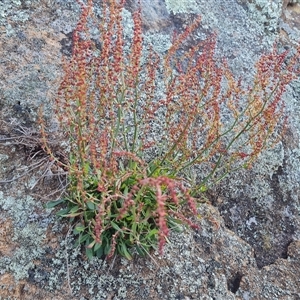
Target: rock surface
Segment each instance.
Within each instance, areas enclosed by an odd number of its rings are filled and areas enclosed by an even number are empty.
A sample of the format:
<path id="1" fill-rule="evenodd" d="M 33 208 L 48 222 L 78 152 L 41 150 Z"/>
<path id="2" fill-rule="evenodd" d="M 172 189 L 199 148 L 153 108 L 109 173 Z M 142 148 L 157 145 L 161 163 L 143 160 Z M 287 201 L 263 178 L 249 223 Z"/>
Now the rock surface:
<path id="1" fill-rule="evenodd" d="M 42 183 L 39 179 L 45 170 L 37 155 L 38 149 L 19 140 L 16 144 L 8 138 L 22 127 L 25 134 L 34 139 L 38 107 L 42 105 L 51 118 L 51 101 L 55 97 L 61 74 L 61 57 L 69 55 L 71 47 L 71 34 L 78 17 L 79 9 L 74 0 L 34 0 L 30 1 L 4 0 L 0 5 L 0 170 L 0 299 L 185 299 L 300 299 L 300 218 L 299 214 L 300 176 L 299 164 L 300 156 L 299 143 L 300 121 L 300 79 L 289 87 L 285 98 L 289 119 L 289 128 L 281 144 L 264 154 L 250 172 L 241 172 L 230 177 L 209 195 L 212 204 L 204 204 L 199 207 L 200 218 L 200 231 L 187 230 L 181 233 L 173 233 L 162 257 L 154 253 L 152 258 L 138 258 L 131 262 L 122 259 L 106 262 L 99 260 L 87 261 L 81 254 L 80 249 L 73 249 L 71 231 L 68 226 L 55 218 L 54 213 L 44 209 L 44 204 L 51 196 L 51 189 L 56 184 L 50 177 Z M 204 1 L 142 0 L 145 34 L 158 50 L 163 51 L 168 48 L 172 31 L 184 28 L 195 14 L 202 14 L 202 24 L 197 32 L 198 38 L 204 38 L 215 30 L 218 35 L 218 55 L 227 58 L 234 73 L 250 78 L 254 61 L 277 40 L 285 47 L 292 47 L 300 42 L 300 5 L 295 1 L 283 1 L 252 0 Z M 136 1 L 129 0 L 126 7 L 131 12 L 136 6 Z M 28 169 L 34 162 L 36 167 L 31 173 Z M 12 179 L 21 176 L 18 181 Z"/>

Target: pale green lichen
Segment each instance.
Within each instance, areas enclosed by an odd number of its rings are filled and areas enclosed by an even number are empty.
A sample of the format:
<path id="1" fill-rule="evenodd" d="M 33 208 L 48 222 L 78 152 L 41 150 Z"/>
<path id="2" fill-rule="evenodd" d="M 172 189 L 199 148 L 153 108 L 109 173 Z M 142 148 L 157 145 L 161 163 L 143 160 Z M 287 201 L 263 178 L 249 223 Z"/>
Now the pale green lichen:
<path id="1" fill-rule="evenodd" d="M 22 4 L 23 3 L 19 0 L 2 0 L 0 4 L 0 23 L 1 25 L 6 23 L 7 22 L 7 18 L 10 17 L 15 21 L 19 21 L 24 22 L 28 20 L 29 16 L 29 14 L 25 11 L 19 8 Z M 27 1 L 25 2 L 29 2 L 31 1 Z"/>
<path id="2" fill-rule="evenodd" d="M 16 227 L 14 229 L 14 236 L 12 241 L 18 244 L 18 246 L 14 253 L 13 257 L 4 257 L 0 258 L 0 267 L 2 271 L 9 271 L 13 273 L 16 280 L 28 278 L 28 271 L 34 267 L 34 260 L 41 257 L 45 251 L 41 248 L 42 241 L 45 237 L 45 228 L 41 228 L 38 223 L 31 223 L 33 224 L 28 224 L 24 227 L 20 228 Z"/>
<path id="3" fill-rule="evenodd" d="M 171 41 L 170 35 L 164 34 L 157 34 L 159 33 L 154 34 L 150 34 L 148 33 L 145 37 L 145 43 L 151 45 L 152 45 L 154 51 L 158 52 L 156 53 L 164 54 L 169 50 L 172 44 Z"/>
<path id="4" fill-rule="evenodd" d="M 282 0 L 268 1 L 270 0 L 256 0 L 252 1 L 247 1 L 247 5 L 250 13 L 251 18 L 253 19 L 264 27 L 266 32 L 269 33 L 276 33 L 278 28 L 278 21 L 282 12 Z"/>
<path id="5" fill-rule="evenodd" d="M 34 267 L 34 261 L 42 256 L 44 252 L 44 250 L 41 245 L 44 238 L 47 227 L 51 220 L 47 217 L 48 213 L 43 215 L 39 215 L 34 212 L 35 208 L 42 205 L 30 196 L 25 196 L 18 198 L 7 196 L 0 190 L 0 207 L 5 213 L 8 216 L 12 219 L 13 225 L 13 233 L 12 242 L 16 243 L 17 247 L 12 256 L 2 256 L 0 259 L 0 269 L 2 274 L 8 271 L 12 273 L 17 281 L 18 280 L 28 278 L 28 271 Z"/>
<path id="6" fill-rule="evenodd" d="M 188 13 L 192 11 L 193 9 L 197 4 L 195 0 L 165 0 L 166 6 L 169 12 L 173 12 L 174 14 L 181 13 Z"/>
<path id="7" fill-rule="evenodd" d="M 30 196 L 25 196 L 20 195 L 20 198 L 16 198 L 11 196 L 5 196 L 2 191 L 1 193 L 0 191 L 0 206 L 3 210 L 7 212 L 7 213 L 14 221 L 14 223 L 21 227 L 25 225 L 29 220 L 32 217 L 34 209 L 38 206 L 37 202 Z"/>

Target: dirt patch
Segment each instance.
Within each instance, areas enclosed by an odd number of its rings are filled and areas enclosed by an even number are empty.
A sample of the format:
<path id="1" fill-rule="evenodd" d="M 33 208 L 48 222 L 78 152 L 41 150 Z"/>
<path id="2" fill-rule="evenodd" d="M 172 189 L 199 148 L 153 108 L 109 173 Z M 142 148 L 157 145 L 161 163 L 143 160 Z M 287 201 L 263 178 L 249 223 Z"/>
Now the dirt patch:
<path id="1" fill-rule="evenodd" d="M 17 245 L 17 243 L 12 242 L 14 233 L 13 232 L 13 225 L 11 220 L 9 219 L 0 219 L 0 255 L 5 256 L 7 256 L 12 255 L 13 251 Z"/>

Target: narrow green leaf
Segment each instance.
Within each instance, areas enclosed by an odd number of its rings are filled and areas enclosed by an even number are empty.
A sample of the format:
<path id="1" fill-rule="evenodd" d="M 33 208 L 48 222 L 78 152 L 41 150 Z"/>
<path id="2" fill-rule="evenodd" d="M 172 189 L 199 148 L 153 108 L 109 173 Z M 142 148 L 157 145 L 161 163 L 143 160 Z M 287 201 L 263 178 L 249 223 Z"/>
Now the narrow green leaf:
<path id="1" fill-rule="evenodd" d="M 131 244 L 133 244 L 135 240 L 135 238 L 131 233 L 129 236 L 129 240 Z"/>
<path id="2" fill-rule="evenodd" d="M 152 229 L 147 235 L 148 239 L 149 238 L 153 236 L 156 236 L 158 233 L 159 232 L 158 229 Z"/>
<path id="3" fill-rule="evenodd" d="M 111 221 L 111 225 L 114 229 L 118 231 L 122 231 L 122 229 L 115 223 Z"/>
<path id="4" fill-rule="evenodd" d="M 183 227 L 179 224 L 174 222 L 170 222 L 170 224 L 168 221 L 168 226 L 173 230 L 180 233 L 184 231 Z"/>
<path id="5" fill-rule="evenodd" d="M 54 207 L 66 201 L 64 200 L 66 199 L 59 199 L 61 200 L 51 201 L 46 204 L 46 208 L 49 209 Z"/>
<path id="6" fill-rule="evenodd" d="M 79 213 L 74 213 L 62 215 L 60 216 L 64 217 L 73 218 L 77 216 L 82 215 L 82 212 L 77 212 Z"/>
<path id="7" fill-rule="evenodd" d="M 148 219 L 150 218 L 153 213 L 153 210 L 152 210 L 148 207 L 146 211 L 142 211 L 143 218 L 141 222 L 145 222 L 145 220 L 148 224 Z"/>
<path id="8" fill-rule="evenodd" d="M 69 208 L 65 209 L 63 209 L 57 212 L 56 215 L 62 217 L 66 214 L 69 213 Z"/>
<path id="9" fill-rule="evenodd" d="M 143 250 L 143 248 L 137 245 L 136 244 L 136 249 L 139 255 L 141 256 L 145 256 L 145 250 Z"/>
<path id="10" fill-rule="evenodd" d="M 137 230 L 138 224 L 137 222 L 133 222 L 132 227 L 133 228 L 131 228 L 133 233 L 136 234 Z"/>
<path id="11" fill-rule="evenodd" d="M 104 254 L 106 255 L 110 252 L 111 248 L 110 244 L 108 243 L 107 243 L 104 248 Z"/>
<path id="12" fill-rule="evenodd" d="M 132 257 L 130 253 L 127 248 L 127 247 L 123 241 L 121 244 L 122 253 L 126 259 L 127 258 L 128 260 L 132 260 Z"/>
<path id="13" fill-rule="evenodd" d="M 181 225 L 183 223 L 182 220 L 171 217 L 170 218 L 169 216 L 168 221 L 170 224 L 179 225 L 177 224 Z"/>
<path id="14" fill-rule="evenodd" d="M 85 174 L 88 174 L 90 167 L 89 168 L 89 163 L 85 163 L 84 166 L 84 170 Z"/>
<path id="15" fill-rule="evenodd" d="M 125 186 L 123 193 L 125 196 L 127 195 L 129 190 L 128 187 L 129 186 Z"/>
<path id="16" fill-rule="evenodd" d="M 87 239 L 91 236 L 88 234 L 83 235 L 79 236 L 78 240 L 79 244 L 81 244 L 87 240 L 89 240 Z"/>
<path id="17" fill-rule="evenodd" d="M 85 226 L 81 224 L 80 224 L 75 227 L 73 232 L 75 233 L 73 234 L 77 234 L 84 231 L 85 230 Z"/>

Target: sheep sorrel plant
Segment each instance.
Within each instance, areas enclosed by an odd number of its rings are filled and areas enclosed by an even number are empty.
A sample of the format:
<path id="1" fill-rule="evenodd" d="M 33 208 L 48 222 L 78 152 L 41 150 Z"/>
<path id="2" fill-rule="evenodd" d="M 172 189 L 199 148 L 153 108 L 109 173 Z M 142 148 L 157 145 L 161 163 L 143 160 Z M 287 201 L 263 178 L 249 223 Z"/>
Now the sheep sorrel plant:
<path id="1" fill-rule="evenodd" d="M 275 144 L 280 138 L 280 129 L 284 124 L 282 97 L 286 86 L 299 72 L 297 68 L 300 50 L 288 60 L 286 52 L 278 54 L 275 50 L 262 56 L 256 64 L 256 73 L 252 86 L 243 87 L 242 80 L 236 80 L 224 61 L 216 61 L 214 52 L 216 42 L 215 35 L 198 43 L 183 53 L 181 47 L 185 41 L 199 25 L 199 18 L 182 33 L 175 37 L 172 45 L 165 56 L 159 55 L 143 41 L 141 9 L 133 13 L 133 25 L 131 38 L 125 35 L 122 16 L 124 1 L 102 0 L 101 19 L 96 21 L 101 36 L 96 43 L 90 36 L 90 25 L 96 23 L 92 0 L 88 0 L 86 4 L 81 3 L 81 16 L 73 35 L 73 51 L 69 61 L 64 61 L 64 74 L 55 105 L 56 114 L 67 141 L 68 162 L 59 162 L 47 142 L 48 133 L 43 121 L 41 127 L 44 147 L 49 154 L 68 171 L 68 187 L 65 198 L 48 204 L 49 208 L 64 202 L 66 207 L 58 213 L 74 222 L 74 234 L 78 236 L 77 244 L 85 244 L 87 256 L 110 257 L 117 253 L 131 260 L 133 247 L 142 256 L 158 246 L 161 253 L 170 229 L 181 229 L 180 224 L 198 227 L 188 217 L 197 215 L 197 199 L 210 185 L 215 184 L 232 171 L 251 165 L 263 150 Z M 157 90 L 163 86 L 163 94 Z"/>

